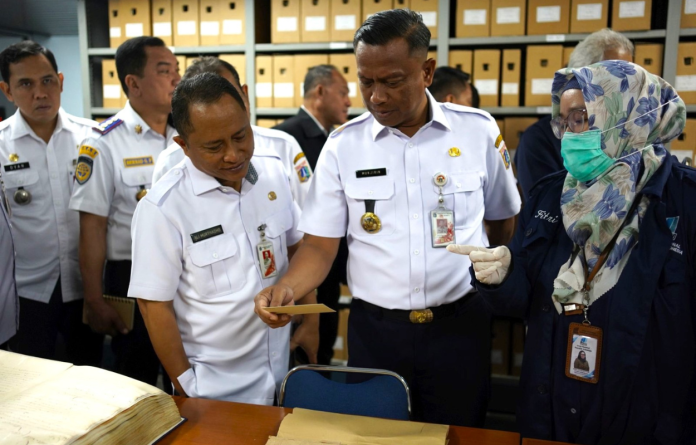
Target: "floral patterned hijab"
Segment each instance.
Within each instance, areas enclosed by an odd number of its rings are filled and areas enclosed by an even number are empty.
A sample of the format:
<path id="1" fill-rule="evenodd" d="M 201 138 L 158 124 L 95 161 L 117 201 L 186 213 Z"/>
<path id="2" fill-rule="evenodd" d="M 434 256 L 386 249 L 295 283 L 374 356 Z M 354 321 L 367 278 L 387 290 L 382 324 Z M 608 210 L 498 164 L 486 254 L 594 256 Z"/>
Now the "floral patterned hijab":
<path id="1" fill-rule="evenodd" d="M 623 224 L 636 197 L 662 164 L 667 154 L 663 144 L 678 136 L 683 131 L 686 115 L 685 105 L 671 85 L 637 65 L 628 62 L 614 60 L 602 62 L 579 69 L 561 69 L 555 75 L 552 90 L 552 117 L 559 116 L 561 95 L 569 81 L 574 78 L 579 84 L 585 100 L 590 130 L 602 130 L 602 150 L 616 162 L 597 179 L 583 184 L 568 173 L 564 183 L 561 199 L 563 222 L 569 237 L 580 248 L 577 256 L 573 256 L 562 266 L 554 283 L 553 297 L 557 310 L 561 313 L 561 303 L 584 303 L 581 290 L 585 282 L 582 258 L 586 260 L 589 270 L 593 268 L 602 252 Z M 648 205 L 648 199 L 643 197 L 638 206 L 637 215 L 621 231 L 605 263 L 595 277 L 590 292 L 590 304 L 613 287 L 618 280 L 633 247 L 637 243 L 640 224 Z"/>

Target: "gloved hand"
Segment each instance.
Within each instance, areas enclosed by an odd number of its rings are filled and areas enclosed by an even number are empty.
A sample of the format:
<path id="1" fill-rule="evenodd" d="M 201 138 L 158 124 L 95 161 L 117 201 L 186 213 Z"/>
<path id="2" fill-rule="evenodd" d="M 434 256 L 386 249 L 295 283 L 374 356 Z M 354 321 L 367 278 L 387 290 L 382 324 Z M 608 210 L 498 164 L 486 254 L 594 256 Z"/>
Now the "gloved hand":
<path id="1" fill-rule="evenodd" d="M 502 283 L 507 275 L 511 260 L 511 254 L 509 250 L 506 246 L 500 246 L 492 249 L 467 245 L 456 245 L 452 244 L 447 246 L 447 250 L 451 252 L 463 255 L 468 255 L 474 268 L 476 280 L 488 285 L 498 285 Z"/>

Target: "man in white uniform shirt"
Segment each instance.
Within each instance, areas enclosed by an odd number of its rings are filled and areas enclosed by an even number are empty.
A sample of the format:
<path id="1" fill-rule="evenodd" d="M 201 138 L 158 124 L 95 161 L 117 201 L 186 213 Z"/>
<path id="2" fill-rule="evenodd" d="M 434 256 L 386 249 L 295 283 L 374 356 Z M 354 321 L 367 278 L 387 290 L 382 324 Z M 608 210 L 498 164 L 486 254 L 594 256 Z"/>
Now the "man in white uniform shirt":
<path id="1" fill-rule="evenodd" d="M 83 293 L 78 261 L 79 218 L 77 214 L 67 208 L 73 187 L 73 176 L 80 142 L 91 133 L 94 121 L 69 115 L 60 106 L 63 79 L 51 51 L 32 41 L 23 41 L 9 46 L 0 53 L 0 70 L 3 80 L 0 85 L 6 97 L 19 107 L 15 114 L 0 124 L 0 157 L 9 204 L 16 251 L 16 268 L 17 288 L 20 298 L 20 329 L 9 345 L 14 352 L 55 360 L 58 334 L 62 334 L 68 360 L 76 364 L 98 366 L 101 358 L 103 336 L 94 333 L 82 323 Z"/>
<path id="2" fill-rule="evenodd" d="M 297 231 L 300 209 L 293 200 L 288 180 L 278 154 L 266 148 L 255 151 L 253 134 L 242 98 L 230 82 L 214 73 L 204 73 L 182 81 L 176 89 L 172 103 L 174 122 L 179 133 L 175 139 L 187 156 L 156 183 L 148 194 L 138 205 L 133 220 L 133 265 L 129 296 L 137 299 L 155 349 L 178 392 L 189 396 L 268 405 L 273 405 L 277 387 L 287 371 L 289 328 L 270 329 L 252 312 L 253 298 L 263 287 L 273 284 L 287 269 L 288 259 L 296 250 L 303 235 Z M 313 337 L 315 353 L 318 342 L 318 316 L 307 316 L 299 329 Z M 317 302 L 312 292 L 302 302 Z"/>
<path id="3" fill-rule="evenodd" d="M 157 382 L 159 363 L 150 342 L 140 312 L 135 308 L 133 331 L 129 332 L 115 310 L 104 301 L 102 294 L 126 297 L 131 267 L 131 220 L 137 204 L 150 188 L 155 161 L 160 153 L 172 143 L 176 131 L 168 123 L 171 110 L 171 97 L 179 79 L 177 60 L 161 39 L 152 37 L 139 37 L 125 41 L 118 49 L 115 57 L 119 80 L 129 99 L 124 109 L 103 123 L 82 143 L 75 173 L 76 183 L 69 207 L 80 212 L 80 263 L 85 289 L 85 299 L 89 324 L 96 331 L 113 335 L 112 348 L 116 356 L 115 371 L 153 385 Z"/>
<path id="4" fill-rule="evenodd" d="M 302 207 L 311 181 L 311 169 L 307 164 L 304 154 L 297 141 L 291 136 L 284 132 L 252 125 L 255 146 L 259 148 L 268 148 L 278 153 L 285 167 L 286 173 L 289 179 L 295 201 Z M 182 79 L 186 79 L 205 72 L 216 73 L 229 81 L 241 96 L 249 116 L 248 89 L 247 85 L 241 85 L 239 75 L 236 69 L 229 63 L 216 57 L 206 56 L 197 59 L 188 67 Z M 153 179 L 153 183 L 157 182 L 167 171 L 184 159 L 185 155 L 181 147 L 177 144 L 173 144 L 164 151 L 156 161 Z"/>
<path id="5" fill-rule="evenodd" d="M 478 240 L 488 246 L 489 240 L 483 228 L 484 219 L 491 223 L 490 244 L 508 243 L 520 204 L 507 153 L 494 120 L 488 113 L 459 105 L 437 103 L 425 89 L 432 81 L 436 61 L 426 58 L 431 35 L 419 14 L 408 10 L 390 10 L 371 15 L 355 34 L 354 44 L 361 92 L 368 112 L 333 132 L 321 153 L 299 227 L 306 235 L 285 276 L 256 297 L 256 311 L 270 326 L 282 326 L 288 317 L 270 314 L 263 307 L 292 303 L 292 295 L 302 295 L 322 281 L 335 257 L 340 237 L 347 233 L 349 253 L 348 280 L 353 296 L 348 332 L 349 366 L 389 369 L 403 376 L 411 388 L 414 419 L 443 424 L 481 426 L 485 418 L 490 367 L 490 313 L 470 284 L 468 259 L 453 263 L 444 246 L 464 240 Z"/>

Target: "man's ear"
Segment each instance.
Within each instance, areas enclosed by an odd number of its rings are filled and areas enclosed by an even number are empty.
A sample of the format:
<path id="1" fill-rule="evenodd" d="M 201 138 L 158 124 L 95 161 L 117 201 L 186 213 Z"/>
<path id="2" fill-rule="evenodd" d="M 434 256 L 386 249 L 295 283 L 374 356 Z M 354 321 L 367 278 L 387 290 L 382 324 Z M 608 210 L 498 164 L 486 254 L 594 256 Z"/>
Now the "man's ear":
<path id="1" fill-rule="evenodd" d="M 452 103 L 456 103 L 455 100 L 455 96 L 452 94 L 447 94 L 444 99 L 443 102 L 443 103 L 447 102 Z"/>
<path id="2" fill-rule="evenodd" d="M 64 76 L 62 72 L 59 72 L 58 74 L 60 89 L 61 93 L 63 92 Z"/>
<path id="3" fill-rule="evenodd" d="M 318 97 L 322 97 L 326 94 L 326 90 L 324 85 L 320 83 L 316 86 L 315 93 Z"/>
<path id="4" fill-rule="evenodd" d="M 244 94 L 248 99 L 249 96 L 248 89 L 248 85 L 246 84 L 245 84 L 241 86 L 241 88 Z"/>
<path id="5" fill-rule="evenodd" d="M 177 135 L 173 137 L 174 142 L 175 142 L 183 149 L 184 153 L 188 156 L 188 147 L 185 140 L 179 135 Z"/>
<path id="6" fill-rule="evenodd" d="M 425 87 L 429 87 L 432 83 L 435 69 L 436 67 L 436 63 L 435 59 L 430 58 L 425 61 L 423 65 L 423 72 Z"/>
<path id="7" fill-rule="evenodd" d="M 7 99 L 11 102 L 13 102 L 12 94 L 11 93 L 9 84 L 4 81 L 0 81 L 0 88 L 4 94 Z"/>
<path id="8" fill-rule="evenodd" d="M 139 84 L 139 80 L 137 76 L 129 74 L 125 78 L 125 83 L 128 89 L 128 98 L 135 97 L 140 97 L 141 93 L 142 93 Z"/>

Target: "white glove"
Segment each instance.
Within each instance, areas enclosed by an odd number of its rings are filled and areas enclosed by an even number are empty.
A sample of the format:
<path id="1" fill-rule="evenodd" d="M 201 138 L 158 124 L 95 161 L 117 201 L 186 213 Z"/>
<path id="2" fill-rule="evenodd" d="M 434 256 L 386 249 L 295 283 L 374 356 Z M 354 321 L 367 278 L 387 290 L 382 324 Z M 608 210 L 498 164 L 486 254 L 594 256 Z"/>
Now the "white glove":
<path id="1" fill-rule="evenodd" d="M 502 283 L 507 275 L 511 260 L 511 254 L 509 250 L 506 246 L 500 246 L 492 249 L 467 245 L 456 245 L 452 244 L 447 246 L 448 251 L 459 254 L 469 256 L 475 272 L 475 276 L 478 281 L 488 285 L 498 285 Z"/>

